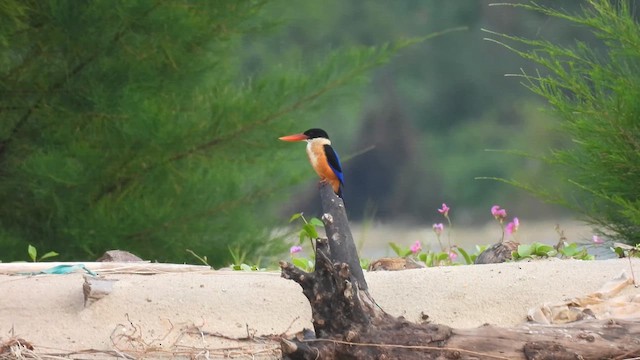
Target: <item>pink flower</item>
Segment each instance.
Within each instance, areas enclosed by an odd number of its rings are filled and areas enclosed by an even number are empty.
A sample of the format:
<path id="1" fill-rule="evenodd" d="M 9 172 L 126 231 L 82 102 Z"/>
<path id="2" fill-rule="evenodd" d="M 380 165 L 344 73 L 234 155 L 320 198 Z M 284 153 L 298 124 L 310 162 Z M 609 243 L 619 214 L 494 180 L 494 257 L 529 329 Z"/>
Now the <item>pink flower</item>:
<path id="1" fill-rule="evenodd" d="M 297 245 L 295 245 L 290 248 L 290 254 L 294 255 L 292 254 L 298 253 L 302 251 L 302 247 Z"/>
<path id="2" fill-rule="evenodd" d="M 444 215 L 443 216 L 447 217 L 450 209 L 446 204 L 447 203 L 443 203 L 441 209 L 438 209 L 438 213 L 439 212 Z"/>
<path id="3" fill-rule="evenodd" d="M 443 232 L 444 228 L 444 225 L 442 223 L 438 223 L 433 225 L 433 231 L 438 235 L 439 235 Z"/>
<path id="4" fill-rule="evenodd" d="M 495 205 L 491 207 L 491 212 L 492 214 L 496 219 L 501 221 L 505 219 L 507 215 L 506 211 L 505 209 L 501 209 L 500 206 L 496 205 Z"/>
<path id="5" fill-rule="evenodd" d="M 516 232 L 517 232 L 519 225 L 519 219 L 516 217 L 514 217 L 512 222 L 510 222 L 506 225 L 505 230 L 506 233 L 510 235 Z"/>
<path id="6" fill-rule="evenodd" d="M 593 243 L 597 244 L 601 244 L 604 243 L 604 240 L 597 235 L 593 235 L 592 239 Z"/>
<path id="7" fill-rule="evenodd" d="M 450 261 L 454 262 L 458 257 L 458 254 L 452 250 L 449 253 L 449 257 Z"/>
<path id="8" fill-rule="evenodd" d="M 421 245 L 420 241 L 415 241 L 413 245 L 410 246 L 410 248 L 411 252 L 415 254 L 421 251 Z"/>

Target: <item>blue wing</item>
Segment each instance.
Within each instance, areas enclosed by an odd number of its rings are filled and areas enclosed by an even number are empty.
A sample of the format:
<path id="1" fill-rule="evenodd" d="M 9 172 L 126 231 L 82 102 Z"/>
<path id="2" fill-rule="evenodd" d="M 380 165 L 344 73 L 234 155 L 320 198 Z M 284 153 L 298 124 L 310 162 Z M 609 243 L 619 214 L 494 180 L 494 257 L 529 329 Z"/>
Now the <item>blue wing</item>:
<path id="1" fill-rule="evenodd" d="M 341 185 L 344 185 L 344 181 L 341 163 L 337 154 L 330 145 L 324 145 L 324 149 L 329 165 L 336 175 L 340 181 Z"/>

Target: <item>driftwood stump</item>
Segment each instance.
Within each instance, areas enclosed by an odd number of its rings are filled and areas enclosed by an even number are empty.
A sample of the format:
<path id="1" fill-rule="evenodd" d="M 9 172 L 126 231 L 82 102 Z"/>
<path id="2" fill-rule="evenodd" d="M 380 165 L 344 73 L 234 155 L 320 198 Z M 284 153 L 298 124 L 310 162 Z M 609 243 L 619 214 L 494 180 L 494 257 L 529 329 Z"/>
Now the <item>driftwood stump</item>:
<path id="1" fill-rule="evenodd" d="M 400 317 L 395 317 L 384 312 L 370 295 L 361 269 L 342 200 L 336 196 L 329 185 L 322 185 L 320 190 L 323 210 L 323 219 L 328 239 L 318 239 L 316 247 L 316 264 L 314 273 L 307 273 L 289 263 L 281 262 L 282 276 L 296 282 L 300 285 L 312 308 L 314 331 L 306 330 L 293 339 L 283 339 L 281 345 L 285 359 L 501 359 L 626 359 L 640 356 L 640 322 L 605 320 L 583 321 L 561 326 L 527 324 L 512 328 L 501 328 L 488 325 L 474 329 L 455 329 L 442 325 L 411 323 Z"/>

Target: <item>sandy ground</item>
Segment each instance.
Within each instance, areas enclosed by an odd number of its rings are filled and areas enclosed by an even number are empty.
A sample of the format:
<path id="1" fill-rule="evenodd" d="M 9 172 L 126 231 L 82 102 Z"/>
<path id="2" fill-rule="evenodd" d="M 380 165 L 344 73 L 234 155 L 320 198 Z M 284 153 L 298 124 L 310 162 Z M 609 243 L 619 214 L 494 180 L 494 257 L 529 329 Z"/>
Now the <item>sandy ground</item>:
<path id="1" fill-rule="evenodd" d="M 35 353 L 45 359 L 59 359 L 62 355 L 77 359 L 118 358 L 249 358 L 279 358 L 279 347 L 273 335 L 293 334 L 305 327 L 311 327 L 311 311 L 297 284 L 281 278 L 279 273 L 252 273 L 225 271 L 200 271 L 149 275 L 123 274 L 106 274 L 106 278 L 117 280 L 112 293 L 87 307 L 84 306 L 82 286 L 84 281 L 83 274 L 25 276 L 21 275 L 0 275 L 0 346 L 13 338 L 21 338 L 33 345 Z M 459 328 L 476 327 L 486 323 L 505 326 L 512 326 L 526 321 L 527 310 L 546 302 L 555 302 L 593 292 L 623 271 L 631 274 L 630 263 L 625 259 L 596 261 L 552 260 L 498 264 L 417 269 L 394 272 L 375 272 L 365 274 L 371 294 L 386 312 L 418 322 L 422 313 L 428 314 L 431 321 Z M 253 337 L 253 341 L 236 342 L 233 338 Z M 640 268 L 640 260 L 633 260 L 636 273 Z M 630 287 L 625 292 L 640 293 L 639 289 Z"/>

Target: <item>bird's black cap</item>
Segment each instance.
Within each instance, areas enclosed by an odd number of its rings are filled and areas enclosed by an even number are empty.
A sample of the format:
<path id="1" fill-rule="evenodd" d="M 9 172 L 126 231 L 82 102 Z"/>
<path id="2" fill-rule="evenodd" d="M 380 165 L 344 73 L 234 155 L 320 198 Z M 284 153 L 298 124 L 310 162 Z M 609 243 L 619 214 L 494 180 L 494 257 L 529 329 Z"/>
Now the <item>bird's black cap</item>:
<path id="1" fill-rule="evenodd" d="M 328 135 L 324 130 L 316 128 L 315 128 L 305 131 L 304 133 L 309 139 L 318 138 L 324 138 L 329 139 Z"/>

